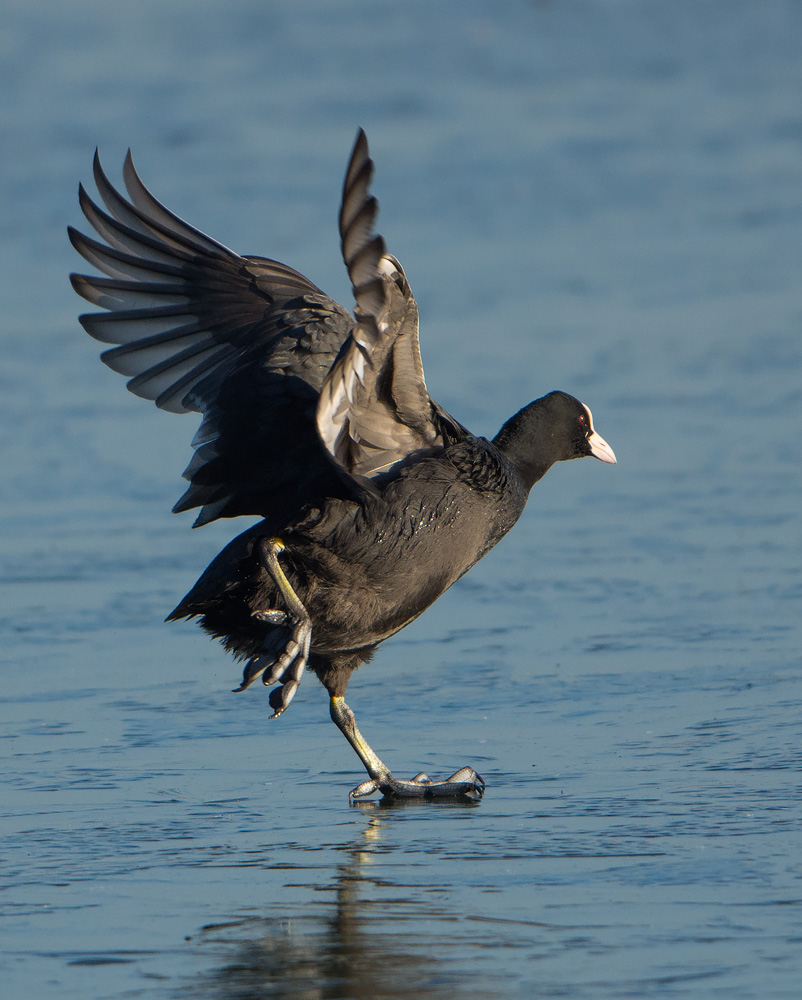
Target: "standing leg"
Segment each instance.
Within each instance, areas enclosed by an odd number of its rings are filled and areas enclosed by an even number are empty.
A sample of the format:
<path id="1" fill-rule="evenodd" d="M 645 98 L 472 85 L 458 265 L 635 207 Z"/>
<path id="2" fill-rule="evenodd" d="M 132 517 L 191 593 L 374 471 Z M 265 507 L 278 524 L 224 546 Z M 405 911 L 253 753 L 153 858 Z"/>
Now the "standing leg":
<path id="1" fill-rule="evenodd" d="M 352 801 L 365 797 L 379 790 L 385 795 L 403 798 L 467 798 L 478 800 L 483 796 L 485 782 L 471 767 L 463 767 L 444 781 L 434 783 L 424 772 L 409 781 L 394 778 L 391 772 L 369 745 L 357 727 L 354 714 L 342 696 L 332 696 L 330 700 L 330 713 L 333 720 L 360 758 L 370 777 L 350 792 L 349 797 Z"/>

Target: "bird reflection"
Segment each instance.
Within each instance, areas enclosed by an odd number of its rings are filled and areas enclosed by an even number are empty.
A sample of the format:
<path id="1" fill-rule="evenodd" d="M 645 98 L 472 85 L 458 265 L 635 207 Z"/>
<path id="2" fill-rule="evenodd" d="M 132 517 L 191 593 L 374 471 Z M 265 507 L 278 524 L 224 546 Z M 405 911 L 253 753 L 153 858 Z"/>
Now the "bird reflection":
<path id="1" fill-rule="evenodd" d="M 462 999 L 487 995 L 473 991 L 463 964 L 443 962 L 449 942 L 444 928 L 432 934 L 432 924 L 451 926 L 459 917 L 427 902 L 405 896 L 403 887 L 389 899 L 367 899 L 366 886 L 382 886 L 382 880 L 371 876 L 370 870 L 385 819 L 377 809 L 357 841 L 347 848 L 348 858 L 327 888 L 335 895 L 301 911 L 285 911 L 281 916 L 257 917 L 203 928 L 204 943 L 222 945 L 227 960 L 194 984 L 191 993 L 240 1000 L 255 1000 L 269 997 L 278 1000 L 372 1000 L 416 998 L 452 1000 L 457 991 Z"/>

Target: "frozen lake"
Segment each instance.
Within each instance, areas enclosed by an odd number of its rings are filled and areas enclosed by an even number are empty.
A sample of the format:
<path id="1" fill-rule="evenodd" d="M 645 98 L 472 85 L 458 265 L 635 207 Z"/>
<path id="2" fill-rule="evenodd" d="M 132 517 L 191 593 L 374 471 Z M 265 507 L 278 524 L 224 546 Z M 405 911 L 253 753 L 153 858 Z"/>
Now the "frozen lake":
<path id="1" fill-rule="evenodd" d="M 796 2 L 609 0 L 433 3 L 141 0 L 136 4 L 4 0 L 1 11 L 0 369 L 2 710 L 0 981 L 11 998 L 443 998 L 798 997 L 802 966 L 802 440 L 802 7 Z M 325 690 L 309 675 L 286 715 L 272 723 L 262 689 L 233 696 L 241 669 L 193 626 L 162 623 L 211 558 L 248 522 L 224 522 L 190 532 L 191 515 L 171 516 L 198 421 L 166 414 L 127 393 L 75 319 L 83 309 L 66 276 L 85 267 L 66 241 L 65 226 L 81 224 L 76 184 L 90 182 L 94 145 L 115 182 L 129 144 L 146 185 L 178 214 L 236 250 L 284 259 L 351 307 L 335 229 L 342 175 L 357 126 L 371 141 L 382 234 L 404 265 L 422 311 L 422 350 L 431 394 L 475 432 L 492 435 L 515 408 L 556 387 L 581 397 L 619 458 L 617 468 L 590 461 L 558 466 L 536 488 L 521 523 L 495 551 L 352 679 L 348 698 L 367 738 L 400 777 L 474 764 L 489 785 L 480 805 L 348 805 L 347 791 L 365 775 L 329 718 Z"/>

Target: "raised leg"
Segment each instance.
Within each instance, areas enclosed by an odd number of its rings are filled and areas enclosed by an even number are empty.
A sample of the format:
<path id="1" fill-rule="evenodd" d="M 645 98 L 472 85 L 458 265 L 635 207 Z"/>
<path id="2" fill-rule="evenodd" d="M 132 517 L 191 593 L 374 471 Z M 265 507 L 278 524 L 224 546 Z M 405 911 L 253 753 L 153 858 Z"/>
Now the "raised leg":
<path id="1" fill-rule="evenodd" d="M 254 612 L 253 617 L 272 625 L 287 625 L 290 629 L 290 635 L 279 654 L 271 653 L 252 658 L 246 665 L 242 683 L 236 691 L 242 691 L 260 677 L 266 686 L 277 684 L 282 685 L 270 693 L 269 702 L 274 711 L 272 718 L 279 716 L 289 705 L 299 685 L 307 663 L 311 644 L 312 626 L 310 617 L 288 580 L 278 561 L 278 555 L 286 548 L 279 538 L 262 539 L 260 546 L 260 554 L 262 562 L 276 585 L 288 610 L 269 609 Z"/>
<path id="2" fill-rule="evenodd" d="M 349 797 L 351 801 L 363 798 L 379 790 L 385 795 L 403 798 L 467 798 L 475 800 L 481 799 L 485 785 L 483 780 L 471 767 L 463 767 L 444 781 L 434 782 L 424 773 L 419 774 L 409 781 L 395 778 L 389 769 L 372 749 L 357 728 L 354 714 L 342 696 L 332 696 L 330 700 L 330 713 L 333 720 L 360 758 L 370 777 L 350 792 Z"/>

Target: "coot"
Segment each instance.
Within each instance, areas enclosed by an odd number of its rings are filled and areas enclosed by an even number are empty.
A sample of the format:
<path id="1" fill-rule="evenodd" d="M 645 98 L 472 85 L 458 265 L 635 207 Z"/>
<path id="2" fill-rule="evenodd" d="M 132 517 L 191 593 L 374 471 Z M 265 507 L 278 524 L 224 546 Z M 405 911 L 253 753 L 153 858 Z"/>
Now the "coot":
<path id="1" fill-rule="evenodd" d="M 293 268 L 268 258 L 239 255 L 180 220 L 149 193 L 136 173 L 129 151 L 123 169 L 127 200 L 110 184 L 95 155 L 94 176 L 105 210 L 79 188 L 80 207 L 102 243 L 70 229 L 72 246 L 105 277 L 71 275 L 76 292 L 103 310 L 79 317 L 90 336 L 116 346 L 101 355 L 108 367 L 130 378 L 127 388 L 168 411 L 202 413 L 192 459 L 184 474 L 190 485 L 173 510 L 199 509 L 195 526 L 223 517 L 257 515 L 262 519 L 238 536 L 216 558 L 168 619 L 193 618 L 245 664 L 240 692 L 259 679 L 269 687 L 273 719 L 287 709 L 308 665 L 329 692 L 331 717 L 361 759 L 370 777 L 351 792 L 352 800 L 380 791 L 389 797 L 482 797 L 485 782 L 470 766 L 439 782 L 422 773 L 407 781 L 396 778 L 363 738 L 343 697 L 354 669 L 372 658 L 378 645 L 414 620 L 506 534 L 522 513 L 530 490 L 555 462 L 589 456 L 614 464 L 614 452 L 595 430 L 590 409 L 566 392 L 553 391 L 511 416 L 492 441 L 472 434 L 428 395 L 419 350 L 417 306 L 402 268 L 373 229 L 379 206 L 369 189 L 374 167 L 365 135 L 360 129 L 347 168 L 339 217 L 340 244 L 357 303 L 353 316 Z"/>

